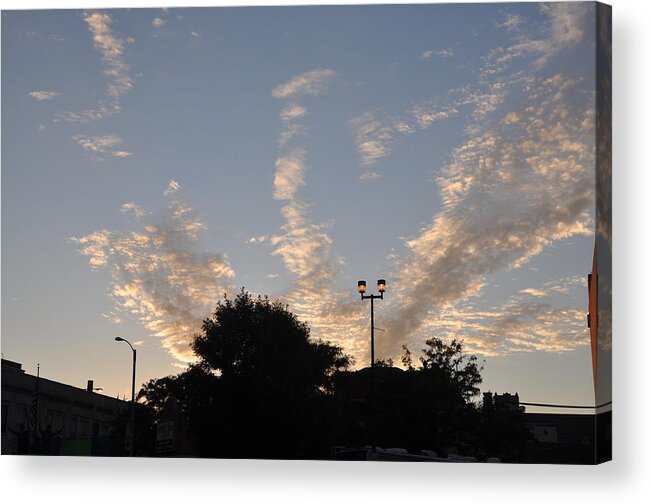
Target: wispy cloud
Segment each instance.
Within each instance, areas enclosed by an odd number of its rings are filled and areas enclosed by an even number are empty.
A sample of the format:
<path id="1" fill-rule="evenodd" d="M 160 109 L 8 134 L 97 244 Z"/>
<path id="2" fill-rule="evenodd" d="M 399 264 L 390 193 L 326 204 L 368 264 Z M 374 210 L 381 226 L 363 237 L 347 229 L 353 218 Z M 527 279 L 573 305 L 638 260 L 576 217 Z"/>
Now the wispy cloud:
<path id="1" fill-rule="evenodd" d="M 392 145 L 394 140 L 394 132 L 391 126 L 387 124 L 386 118 L 381 117 L 377 112 L 371 111 L 354 118 L 349 121 L 349 127 L 353 131 L 356 147 L 359 154 L 362 166 L 367 166 L 390 154 Z"/>
<path id="2" fill-rule="evenodd" d="M 171 194 L 165 212 L 155 215 L 147 212 L 134 210 L 142 229 L 124 232 L 100 230 L 70 240 L 80 247 L 79 252 L 88 258 L 91 269 L 109 268 L 112 275 L 111 297 L 121 312 L 137 318 L 154 335 L 161 338 L 163 346 L 177 359 L 188 362 L 193 359 L 189 345 L 195 333 L 200 331 L 202 321 L 212 309 L 216 301 L 226 292 L 233 292 L 229 281 L 235 275 L 225 254 L 203 252 L 199 248 L 199 233 L 204 227 L 193 208 Z M 133 204 L 127 204 L 121 209 L 133 210 L 139 208 Z"/>
<path id="3" fill-rule="evenodd" d="M 307 108 L 297 103 L 290 103 L 282 109 L 280 116 L 285 129 L 280 135 L 278 139 L 278 144 L 282 147 L 292 138 L 300 134 L 304 134 L 307 132 L 307 128 L 304 124 L 298 123 L 296 121 L 305 117 L 308 113 Z"/>
<path id="4" fill-rule="evenodd" d="M 496 27 L 505 29 L 509 31 L 513 31 L 518 30 L 520 26 L 526 22 L 525 18 L 518 14 L 510 13 L 505 13 L 502 21 L 497 23 L 496 22 Z"/>
<path id="5" fill-rule="evenodd" d="M 335 70 L 323 68 L 318 68 L 293 77 L 285 83 L 280 85 L 273 89 L 272 95 L 277 98 L 286 98 L 297 95 L 320 95 L 326 88 L 327 83 L 335 76 Z"/>
<path id="6" fill-rule="evenodd" d="M 391 154 L 392 148 L 396 142 L 398 137 L 404 135 L 409 135 L 417 131 L 428 129 L 436 122 L 458 116 L 458 110 L 452 106 L 448 105 L 440 107 L 430 102 L 422 102 L 414 105 L 405 113 L 397 117 L 392 117 L 379 111 L 372 111 L 366 112 L 354 118 L 349 121 L 349 128 L 353 132 L 356 149 L 360 156 L 360 165 L 369 166 L 381 159 Z"/>
<path id="7" fill-rule="evenodd" d="M 296 148 L 287 155 L 276 160 L 276 170 L 274 178 L 274 198 L 280 200 L 290 200 L 294 199 L 298 189 L 305 184 L 304 179 L 304 175 L 306 168 L 304 161 L 305 155 L 305 150 L 301 148 Z"/>
<path id="8" fill-rule="evenodd" d="M 552 77 L 539 77 L 520 85 L 525 104 L 517 113 L 519 120 L 515 123 L 496 119 L 476 131 L 453 153 L 451 161 L 437 177 L 444 208 L 417 237 L 407 241 L 409 253 L 396 274 L 396 294 L 400 302 L 386 325 L 390 338 L 383 348 L 386 352 L 397 352 L 401 344 L 428 325 L 433 310 L 443 310 L 480 293 L 487 275 L 508 268 L 518 268 L 550 244 L 578 234 L 589 235 L 591 227 L 594 178 L 593 161 L 594 134 L 592 117 L 593 95 L 585 92 L 580 80 L 557 75 Z M 535 348 L 544 348 L 544 342 L 538 341 Z M 509 346 L 500 340 L 499 345 Z"/>
<path id="9" fill-rule="evenodd" d="M 132 87 L 132 80 L 128 73 L 130 67 L 124 60 L 124 44 L 122 40 L 114 36 L 111 29 L 112 18 L 109 14 L 97 12 L 84 12 L 84 19 L 93 37 L 93 43 L 96 49 L 102 54 L 102 58 L 105 65 L 104 74 L 109 77 L 111 81 L 108 87 L 108 92 L 109 96 L 116 98 L 129 92 Z"/>
<path id="10" fill-rule="evenodd" d="M 152 20 L 152 25 L 156 28 L 160 28 L 164 25 L 166 24 L 166 20 L 164 20 L 158 17 L 157 17 Z"/>
<path id="11" fill-rule="evenodd" d="M 444 58 L 448 58 L 454 56 L 454 50 L 448 47 L 434 51 L 435 50 L 427 50 L 421 53 L 421 57 L 424 59 L 428 59 L 435 56 Z"/>
<path id="12" fill-rule="evenodd" d="M 364 354 L 366 347 L 356 337 L 360 330 L 364 319 L 360 305 L 349 303 L 348 292 L 330 292 L 329 296 L 323 296 L 314 289 L 314 285 L 332 285 L 339 275 L 342 259 L 333 252 L 333 241 L 329 234 L 331 222 L 314 222 L 311 217 L 309 205 L 299 199 L 299 189 L 305 185 L 305 175 L 308 169 L 306 161 L 307 153 L 305 147 L 297 147 L 277 158 L 274 180 L 274 198 L 284 202 L 281 213 L 285 222 L 279 232 L 269 239 L 273 248 L 272 254 L 281 256 L 286 269 L 293 278 L 293 287 L 287 292 L 279 296 L 300 319 L 307 322 L 315 336 L 342 345 L 345 350 L 356 357 Z M 316 95 L 325 91 L 326 82 L 335 74 L 332 70 L 318 69 L 295 77 L 272 91 L 273 96 L 282 99 L 304 95 Z M 300 103 L 290 102 L 281 110 L 280 118 L 285 130 L 280 134 L 278 143 L 281 147 L 298 132 L 303 133 L 308 130 L 305 126 L 295 122 L 308 116 L 308 110 Z M 276 278 L 278 274 L 273 273 L 266 278 Z"/>
<path id="13" fill-rule="evenodd" d="M 163 194 L 166 196 L 169 196 L 175 193 L 181 189 L 181 185 L 176 181 L 175 180 L 171 180 L 164 192 Z"/>
<path id="14" fill-rule="evenodd" d="M 286 124 L 293 120 L 304 117 L 306 116 L 308 112 L 306 108 L 299 104 L 295 103 L 291 103 L 282 109 L 280 116 L 282 121 Z"/>
<path id="15" fill-rule="evenodd" d="M 524 294 L 527 294 L 534 297 L 547 297 L 548 293 L 545 291 L 539 289 L 533 288 L 527 288 L 520 291 L 520 292 Z"/>
<path id="16" fill-rule="evenodd" d="M 268 240 L 268 236 L 263 234 L 264 235 L 259 235 L 250 237 L 246 242 L 253 245 L 257 245 L 265 242 Z"/>
<path id="17" fill-rule="evenodd" d="M 546 17 L 539 37 L 523 36 L 517 29 L 522 20 L 519 16 L 507 16 L 502 26 L 511 31 L 517 31 L 517 36 L 512 46 L 495 48 L 486 55 L 481 73 L 483 77 L 504 72 L 513 60 L 525 56 L 534 56 L 533 68 L 540 68 L 546 64 L 548 60 L 561 51 L 577 44 L 582 38 L 585 32 L 589 27 L 589 18 L 590 6 L 581 2 L 561 2 L 557 3 L 546 3 L 540 4 L 540 10 Z"/>
<path id="18" fill-rule="evenodd" d="M 99 120 L 118 113 L 120 110 L 119 97 L 126 94 L 132 89 L 133 81 L 129 73 L 130 67 L 124 59 L 124 41 L 114 35 L 111 26 L 113 20 L 111 14 L 95 11 L 84 11 L 83 18 L 92 36 L 94 48 L 101 54 L 104 67 L 103 72 L 109 79 L 107 90 L 107 100 L 101 100 L 97 107 L 85 109 L 79 112 L 65 112 L 58 114 L 55 120 L 61 120 L 69 122 L 82 123 Z"/>
<path id="19" fill-rule="evenodd" d="M 51 100 L 56 97 L 61 95 L 59 92 L 51 91 L 44 91 L 33 91 L 29 92 L 29 96 L 39 101 L 44 101 Z"/>
<path id="20" fill-rule="evenodd" d="M 378 172 L 372 171 L 368 171 L 359 176 L 358 179 L 362 180 L 363 181 L 372 181 L 377 179 L 381 176 Z"/>
<path id="21" fill-rule="evenodd" d="M 115 135 L 108 135 L 91 137 L 82 135 L 79 135 L 72 137 L 82 148 L 85 151 L 92 154 L 99 155 L 109 154 L 113 156 L 123 158 L 132 155 L 128 152 L 123 150 L 116 150 L 117 147 L 123 143 L 122 139 Z"/>
<path id="22" fill-rule="evenodd" d="M 144 217 L 149 214 L 149 213 L 133 202 L 124 203 L 119 210 L 123 213 L 133 213 L 138 219 L 142 219 Z"/>
<path id="23" fill-rule="evenodd" d="M 458 308 L 454 307 L 444 308 L 435 313 L 431 313 L 425 325 L 428 334 L 447 339 L 462 337 L 467 351 L 488 356 L 502 355 L 517 352 L 564 352 L 588 343 L 589 337 L 585 322 L 584 311 L 573 308 L 561 307 L 516 295 L 508 298 L 503 305 L 495 307 L 488 311 L 480 311 L 470 302 Z"/>

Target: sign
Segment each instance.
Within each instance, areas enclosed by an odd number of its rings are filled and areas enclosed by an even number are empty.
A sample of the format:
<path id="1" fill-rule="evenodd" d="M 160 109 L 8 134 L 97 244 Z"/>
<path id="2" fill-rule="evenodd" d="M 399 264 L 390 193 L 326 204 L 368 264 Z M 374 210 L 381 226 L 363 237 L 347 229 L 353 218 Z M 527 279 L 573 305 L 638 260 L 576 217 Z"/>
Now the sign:
<path id="1" fill-rule="evenodd" d="M 163 453 L 173 451 L 174 447 L 174 421 L 167 421 L 165 422 L 160 422 L 157 424 L 156 435 L 156 453 Z"/>

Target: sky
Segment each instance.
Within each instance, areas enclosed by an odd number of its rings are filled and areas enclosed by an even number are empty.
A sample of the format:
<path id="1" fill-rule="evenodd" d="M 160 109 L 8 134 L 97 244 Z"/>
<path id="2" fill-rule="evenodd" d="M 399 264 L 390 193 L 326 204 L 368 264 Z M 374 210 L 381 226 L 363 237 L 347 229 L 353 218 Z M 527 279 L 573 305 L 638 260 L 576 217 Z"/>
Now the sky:
<path id="1" fill-rule="evenodd" d="M 594 238 L 595 60 L 594 4 L 488 4 L 241 8 L 2 11 L 2 354 L 33 374 L 40 362 L 42 376 L 85 388 L 89 378 L 108 395 L 129 395 L 131 359 L 126 344 L 113 341 L 118 335 L 134 343 L 138 351 L 138 383 L 181 371 L 193 358 L 188 343 L 219 300 L 242 289 L 286 302 L 292 312 L 310 325 L 313 337 L 339 344 L 364 368 L 369 360 L 369 304 L 358 299 L 357 281 L 365 278 L 372 293 L 377 279 L 387 279 L 385 299 L 375 303 L 376 357 L 399 359 L 404 344 L 416 356 L 428 337 L 463 339 L 465 349 L 485 359 L 482 391 L 519 393 L 521 401 L 585 405 L 594 404 L 588 328 L 586 276 L 591 267 Z"/>

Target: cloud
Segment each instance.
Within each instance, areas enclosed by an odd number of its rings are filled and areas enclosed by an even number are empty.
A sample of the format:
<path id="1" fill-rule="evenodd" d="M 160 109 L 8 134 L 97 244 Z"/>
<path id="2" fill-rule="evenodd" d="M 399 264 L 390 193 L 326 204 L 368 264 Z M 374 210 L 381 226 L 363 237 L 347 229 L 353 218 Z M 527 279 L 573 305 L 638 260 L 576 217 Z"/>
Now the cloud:
<path id="1" fill-rule="evenodd" d="M 271 273 L 273 274 L 269 274 L 265 275 L 265 278 L 272 279 L 278 278 L 280 275 L 277 273 Z"/>
<path id="2" fill-rule="evenodd" d="M 522 16 L 518 14 L 506 13 L 502 22 L 496 23 L 496 27 L 505 29 L 508 31 L 515 31 L 519 29 L 520 25 L 524 24 L 526 20 Z"/>
<path id="3" fill-rule="evenodd" d="M 149 214 L 149 213 L 133 202 L 124 203 L 119 210 L 123 213 L 133 213 L 138 219 L 142 219 L 144 217 Z"/>
<path id="4" fill-rule="evenodd" d="M 268 236 L 266 235 L 260 235 L 256 236 L 253 236 L 247 240 L 248 243 L 253 245 L 257 245 L 263 243 L 268 240 Z"/>
<path id="5" fill-rule="evenodd" d="M 424 51 L 421 55 L 422 58 L 427 59 L 432 58 L 430 57 L 436 56 L 444 58 L 448 58 L 454 56 L 454 50 L 451 48 L 444 48 L 436 51 L 430 50 Z"/>
<path id="6" fill-rule="evenodd" d="M 304 117 L 308 114 L 307 108 L 297 103 L 290 103 L 281 110 L 280 117 L 286 129 L 279 135 L 278 142 L 279 146 L 283 146 L 292 138 L 300 134 L 304 134 L 307 130 L 305 125 L 293 122 Z"/>
<path id="7" fill-rule="evenodd" d="M 89 152 L 106 153 L 111 149 L 122 143 L 122 140 L 118 137 L 114 135 L 109 135 L 92 137 L 77 135 L 72 138 L 86 151 Z"/>
<path id="8" fill-rule="evenodd" d="M 360 165 L 365 166 L 370 166 L 379 160 L 391 154 L 392 148 L 396 142 L 396 138 L 400 135 L 409 135 L 419 130 L 426 130 L 436 122 L 458 116 L 458 109 L 448 105 L 439 107 L 429 102 L 422 102 L 414 105 L 405 113 L 398 117 L 391 117 L 378 111 L 372 111 L 366 112 L 354 118 L 349 121 L 349 128 L 353 132 L 356 149 L 360 156 Z"/>
<path id="9" fill-rule="evenodd" d="M 381 176 L 378 172 L 372 171 L 368 171 L 358 177 L 358 179 L 362 180 L 363 181 L 372 181 L 377 179 Z"/>
<path id="10" fill-rule="evenodd" d="M 115 157 L 123 158 L 131 155 L 131 153 L 123 150 L 113 150 L 123 143 L 122 139 L 115 135 L 108 135 L 91 137 L 82 135 L 77 135 L 72 138 L 81 146 L 84 151 L 95 155 L 95 159 L 103 159 L 105 154 L 109 154 Z"/>
<path id="11" fill-rule="evenodd" d="M 50 100 L 58 96 L 60 96 L 60 92 L 50 91 L 44 91 L 40 90 L 42 91 L 33 91 L 29 92 L 29 96 L 39 101 L 43 101 Z"/>
<path id="12" fill-rule="evenodd" d="M 301 118 L 306 116 L 308 112 L 306 108 L 299 104 L 295 103 L 291 103 L 282 109 L 280 116 L 282 121 L 286 124 L 298 118 Z"/>
<path id="13" fill-rule="evenodd" d="M 520 292 L 524 294 L 527 294 L 534 297 L 544 297 L 548 296 L 548 293 L 542 290 L 534 288 L 527 288 L 520 291 Z"/>
<path id="14" fill-rule="evenodd" d="M 54 118 L 54 122 L 66 121 L 67 122 L 83 124 L 103 119 L 106 117 L 114 115 L 120 112 L 121 108 L 117 102 L 113 101 L 109 103 L 101 101 L 96 108 L 90 108 L 75 112 L 66 111 L 58 113 Z"/>
<path id="15" fill-rule="evenodd" d="M 428 334 L 446 339 L 457 338 L 462 335 L 466 351 L 487 356 L 502 355 L 517 352 L 566 352 L 589 342 L 589 334 L 585 324 L 585 314 L 583 310 L 569 307 L 559 307 L 515 295 L 508 298 L 504 304 L 487 311 L 478 310 L 472 303 L 466 303 L 462 308 L 445 308 L 431 315 L 426 324 Z"/>
<path id="16" fill-rule="evenodd" d="M 290 200 L 294 199 L 297 189 L 305 184 L 304 179 L 304 175 L 306 168 L 304 162 L 305 150 L 301 148 L 296 148 L 287 155 L 276 160 L 276 170 L 274 178 L 274 199 L 281 200 Z"/>
<path id="17" fill-rule="evenodd" d="M 157 17 L 152 20 L 152 25 L 156 28 L 160 28 L 167 23 L 166 22 L 166 21 L 158 17 Z"/>
<path id="18" fill-rule="evenodd" d="M 196 38 L 199 38 L 201 36 L 201 32 L 197 31 L 191 31 L 191 35 Z"/>
<path id="19" fill-rule="evenodd" d="M 427 327 L 432 314 L 479 294 L 483 287 L 486 276 L 501 270 L 520 267 L 550 244 L 577 235 L 591 235 L 591 209 L 594 202 L 594 133 L 592 116 L 594 95 L 585 89 L 586 84 L 579 79 L 557 75 L 550 77 L 539 77 L 520 85 L 524 106 L 516 111 L 521 120 L 514 124 L 501 120 L 490 122 L 474 131 L 465 142 L 454 150 L 450 161 L 436 177 L 444 207 L 418 236 L 406 242 L 409 252 L 394 275 L 397 304 L 385 325 L 390 336 L 380 348 L 387 354 L 396 355 L 401 345 Z M 502 351 L 510 346 L 502 341 L 498 346 L 502 345 Z M 539 342 L 534 347 L 543 348 L 545 343 Z M 522 315 L 525 308 L 517 308 Z"/>
<path id="20" fill-rule="evenodd" d="M 428 128 L 435 122 L 457 116 L 459 111 L 454 108 L 447 106 L 442 109 L 430 105 L 422 104 L 417 104 L 412 107 L 411 112 L 411 117 L 422 131 L 423 130 Z M 413 132 L 413 126 L 408 126 L 409 129 L 404 132 L 408 133 Z"/>
<path id="21" fill-rule="evenodd" d="M 107 90 L 108 100 L 100 100 L 98 107 L 86 109 L 79 112 L 64 112 L 57 115 L 55 121 L 63 120 L 68 122 L 83 123 L 99 120 L 116 114 L 120 111 L 119 98 L 132 90 L 133 81 L 129 73 L 130 67 L 124 59 L 124 41 L 113 34 L 111 27 L 113 20 L 111 14 L 95 11 L 84 11 L 83 18 L 92 36 L 94 48 L 101 54 L 104 66 L 103 72 L 109 79 Z"/>
<path id="22" fill-rule="evenodd" d="M 359 304 L 350 304 L 349 291 L 330 291 L 328 296 L 323 296 L 315 286 L 333 285 L 339 275 L 342 259 L 332 251 L 333 240 L 328 233 L 332 222 L 314 223 L 311 218 L 309 206 L 298 198 L 299 189 L 305 185 L 305 174 L 308 168 L 305 162 L 306 150 L 300 146 L 277 158 L 274 179 L 274 199 L 285 201 L 281 211 L 284 223 L 279 232 L 268 239 L 273 247 L 272 255 L 280 256 L 286 269 L 293 278 L 293 288 L 278 297 L 303 321 L 307 322 L 314 336 L 340 345 L 349 353 L 356 357 L 363 355 L 367 348 L 357 337 L 366 320 Z M 324 90 L 325 82 L 333 75 L 333 71 L 317 70 L 290 79 L 286 84 L 277 87 L 272 94 L 279 99 L 301 94 L 319 94 Z M 294 102 L 288 104 L 281 110 L 280 117 L 285 129 L 280 135 L 278 142 L 281 147 L 296 134 L 307 132 L 307 127 L 295 121 L 307 117 L 308 111 L 304 106 Z M 280 276 L 275 273 L 266 276 L 271 279 Z"/>
<path id="23" fill-rule="evenodd" d="M 591 6 L 580 2 L 574 3 L 561 2 L 540 4 L 539 10 L 547 17 L 537 38 L 529 38 L 518 33 L 515 44 L 507 47 L 500 47 L 492 49 L 484 58 L 484 64 L 480 74 L 484 77 L 503 72 L 514 59 L 524 56 L 534 56 L 534 69 L 540 69 L 546 64 L 548 60 L 561 51 L 569 48 L 579 43 L 591 22 Z M 505 28 L 517 31 L 519 17 L 507 17 Z"/>
<path id="24" fill-rule="evenodd" d="M 163 193 L 166 197 L 173 194 L 181 189 L 181 185 L 176 181 L 175 180 L 171 180 L 166 189 Z"/>
<path id="25" fill-rule="evenodd" d="M 282 99 L 297 95 L 320 95 L 325 89 L 327 83 L 335 76 L 335 71 L 331 69 L 318 68 L 293 77 L 289 81 L 274 88 L 272 92 L 272 96 Z"/>
<path id="26" fill-rule="evenodd" d="M 113 18 L 109 14 L 97 12 L 84 12 L 83 16 L 93 37 L 93 43 L 95 48 L 102 54 L 102 58 L 105 65 L 103 73 L 112 80 L 108 87 L 108 94 L 112 97 L 117 97 L 128 93 L 132 87 L 132 80 L 128 74 L 129 66 L 123 59 L 124 51 L 124 44 L 122 40 L 114 36 L 110 27 Z"/>
<path id="27" fill-rule="evenodd" d="M 108 320 L 112 323 L 116 325 L 120 325 L 124 322 L 122 318 L 117 315 L 114 311 L 112 311 L 108 314 L 102 313 L 102 317 Z"/>
<path id="28" fill-rule="evenodd" d="M 112 276 L 111 297 L 120 312 L 136 318 L 154 335 L 161 338 L 163 347 L 179 360 L 189 362 L 194 358 L 189 346 L 194 334 L 200 332 L 202 320 L 208 315 L 225 292 L 232 292 L 230 281 L 234 273 L 225 255 L 218 253 L 207 253 L 199 249 L 199 233 L 204 227 L 193 208 L 183 201 L 171 196 L 163 213 L 134 212 L 141 228 L 133 231 L 111 231 L 103 229 L 70 240 L 79 247 L 79 253 L 88 258 L 92 269 L 109 268 Z M 129 208 L 122 207 L 123 211 L 138 208 L 135 204 L 127 204 Z"/>
<path id="29" fill-rule="evenodd" d="M 354 118 L 349 121 L 349 127 L 353 131 L 356 148 L 360 156 L 360 161 L 362 166 L 368 166 L 374 163 L 378 160 L 389 155 L 391 151 L 391 147 L 394 141 L 394 132 L 392 127 L 387 124 L 387 120 L 374 111 L 370 111 Z"/>

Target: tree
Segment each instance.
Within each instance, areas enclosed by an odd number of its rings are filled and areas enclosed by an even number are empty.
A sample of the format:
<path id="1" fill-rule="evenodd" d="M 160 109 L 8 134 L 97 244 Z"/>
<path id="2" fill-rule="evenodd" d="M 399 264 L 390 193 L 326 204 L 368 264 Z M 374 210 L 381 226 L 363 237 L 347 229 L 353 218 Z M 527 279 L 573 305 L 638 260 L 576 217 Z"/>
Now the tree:
<path id="1" fill-rule="evenodd" d="M 393 363 L 390 359 L 375 361 L 375 373 L 370 373 L 368 368 L 354 373 L 343 373 L 338 378 L 338 386 L 335 394 L 344 413 L 337 434 L 337 444 L 368 444 L 375 443 L 381 446 L 401 446 L 417 451 L 428 448 L 443 454 L 452 449 L 471 454 L 480 443 L 479 433 L 480 414 L 471 401 L 479 392 L 478 386 L 481 382 L 481 367 L 476 356 L 464 353 L 462 342 L 453 339 L 449 344 L 435 337 L 427 340 L 420 359 L 415 363 L 411 353 L 405 345 L 401 361 L 405 371 L 392 367 Z M 375 374 L 374 387 L 366 386 Z"/>
<path id="2" fill-rule="evenodd" d="M 243 458 L 326 458 L 330 444 L 327 434 L 328 402 L 333 391 L 332 376 L 335 371 L 345 369 L 350 365 L 350 359 L 340 347 L 326 342 L 311 340 L 308 326 L 289 312 L 287 306 L 262 297 L 254 298 L 243 289 L 234 299 L 226 298 L 218 304 L 212 316 L 204 321 L 201 334 L 196 335 L 191 346 L 199 361 L 182 374 L 149 382 L 141 392 L 153 409 L 159 411 L 170 397 L 176 398 L 195 436 L 198 453 L 203 456 Z"/>
<path id="3" fill-rule="evenodd" d="M 478 385 L 482 382 L 481 372 L 484 368 L 477 364 L 478 358 L 474 355 L 469 355 L 463 352 L 463 344 L 455 338 L 448 344 L 434 337 L 426 341 L 427 348 L 423 349 L 424 357 L 420 358 L 422 370 L 428 372 L 442 375 L 442 379 L 457 390 L 464 400 L 468 401 L 479 393 Z M 408 351 L 405 347 L 406 353 L 403 359 L 410 361 Z"/>
<path id="4" fill-rule="evenodd" d="M 309 328 L 306 323 L 300 321 L 289 311 L 287 306 L 277 302 L 272 302 L 267 298 L 253 298 L 243 289 L 233 301 L 227 298 L 218 304 L 212 317 L 203 322 L 203 334 L 196 336 L 191 346 L 199 359 L 199 365 L 218 372 L 224 382 L 235 382 L 257 393 L 281 391 L 292 396 L 307 395 L 331 390 L 331 376 L 334 371 L 350 366 L 350 358 L 344 354 L 341 348 L 326 342 L 311 340 Z"/>

